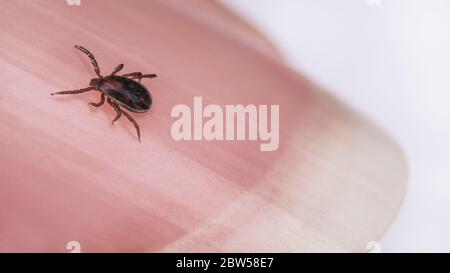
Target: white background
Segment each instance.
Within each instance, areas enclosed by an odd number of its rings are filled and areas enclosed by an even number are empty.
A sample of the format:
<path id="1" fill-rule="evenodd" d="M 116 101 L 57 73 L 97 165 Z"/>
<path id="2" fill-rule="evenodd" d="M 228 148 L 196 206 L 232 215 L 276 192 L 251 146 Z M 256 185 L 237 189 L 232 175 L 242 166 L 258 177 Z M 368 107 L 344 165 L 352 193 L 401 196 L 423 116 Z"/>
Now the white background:
<path id="1" fill-rule="evenodd" d="M 381 242 L 383 252 L 416 251 L 450 252 L 450 1 L 446 0 L 233 0 L 223 0 L 228 6 L 251 21 L 271 39 L 291 65 L 369 117 L 386 130 L 399 142 L 406 154 L 410 170 L 410 177 L 406 199 L 399 215 Z"/>

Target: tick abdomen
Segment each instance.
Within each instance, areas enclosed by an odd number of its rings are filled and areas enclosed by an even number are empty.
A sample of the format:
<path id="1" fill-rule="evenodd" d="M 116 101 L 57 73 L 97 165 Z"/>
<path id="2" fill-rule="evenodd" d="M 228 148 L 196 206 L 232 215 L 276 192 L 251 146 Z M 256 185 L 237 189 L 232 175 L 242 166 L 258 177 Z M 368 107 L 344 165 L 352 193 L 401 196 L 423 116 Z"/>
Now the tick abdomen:
<path id="1" fill-rule="evenodd" d="M 149 91 L 141 84 L 138 82 L 124 77 L 118 76 L 108 76 L 103 79 L 103 83 L 100 88 L 105 95 L 113 99 L 121 105 L 129 110 L 133 112 L 145 112 L 149 110 L 152 103 L 152 98 Z"/>

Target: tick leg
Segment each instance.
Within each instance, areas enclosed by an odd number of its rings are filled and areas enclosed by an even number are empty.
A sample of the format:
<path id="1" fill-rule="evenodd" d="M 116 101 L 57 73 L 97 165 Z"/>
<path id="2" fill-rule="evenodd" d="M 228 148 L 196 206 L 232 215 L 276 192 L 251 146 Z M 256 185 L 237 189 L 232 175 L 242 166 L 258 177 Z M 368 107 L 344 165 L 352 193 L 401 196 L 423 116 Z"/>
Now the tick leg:
<path id="1" fill-rule="evenodd" d="M 61 91 L 57 92 L 51 93 L 52 97 L 54 95 L 59 95 L 72 94 L 76 94 L 90 91 L 96 89 L 95 87 L 89 87 L 87 88 L 76 90 Z"/>
<path id="2" fill-rule="evenodd" d="M 122 75 L 124 77 L 128 77 L 132 79 L 138 79 L 139 83 L 140 82 L 142 78 L 154 78 L 158 76 L 155 74 L 143 74 L 140 72 L 132 72 L 134 73 L 130 73 Z"/>
<path id="3" fill-rule="evenodd" d="M 138 79 L 139 83 L 140 82 L 142 78 L 154 78 L 158 76 L 155 74 L 145 74 L 143 75 L 142 75 L 131 77 L 131 79 Z"/>
<path id="4" fill-rule="evenodd" d="M 126 112 L 122 110 L 121 110 L 123 114 L 124 115 L 128 118 L 130 122 L 132 122 L 137 132 L 137 134 L 139 142 L 141 142 L 140 134 L 140 130 L 139 126 L 135 120 Z"/>
<path id="5" fill-rule="evenodd" d="M 143 74 L 140 72 L 131 72 L 133 73 L 128 73 L 121 76 L 123 77 L 131 77 L 140 76 Z"/>
<path id="6" fill-rule="evenodd" d="M 113 107 L 116 112 L 116 117 L 113 119 L 112 124 L 114 124 L 114 122 L 118 120 L 121 116 L 122 112 L 118 104 L 114 102 L 112 102 L 108 97 L 108 100 L 107 100 L 109 104 Z"/>
<path id="7" fill-rule="evenodd" d="M 139 142 L 141 142 L 140 135 L 140 130 L 139 126 L 135 120 L 126 112 L 120 108 L 118 104 L 112 101 L 108 98 L 107 102 L 114 108 L 117 114 L 116 118 L 111 122 L 113 123 L 121 117 L 121 113 L 122 114 L 127 117 L 130 122 L 132 122 L 137 132 L 137 134 Z"/>
<path id="8" fill-rule="evenodd" d="M 81 46 L 77 45 L 73 46 L 78 49 L 82 52 L 86 54 L 89 57 L 94 68 L 94 70 L 99 79 L 103 78 L 100 73 L 100 70 L 97 62 L 93 54 L 88 50 Z"/>
<path id="9" fill-rule="evenodd" d="M 90 103 L 88 104 L 95 107 L 99 107 L 104 104 L 105 100 L 105 96 L 102 92 L 100 102 L 96 103 Z"/>
<path id="10" fill-rule="evenodd" d="M 114 70 L 111 74 L 111 76 L 113 76 L 118 72 L 123 69 L 124 65 L 122 64 L 120 64 L 116 66 Z"/>

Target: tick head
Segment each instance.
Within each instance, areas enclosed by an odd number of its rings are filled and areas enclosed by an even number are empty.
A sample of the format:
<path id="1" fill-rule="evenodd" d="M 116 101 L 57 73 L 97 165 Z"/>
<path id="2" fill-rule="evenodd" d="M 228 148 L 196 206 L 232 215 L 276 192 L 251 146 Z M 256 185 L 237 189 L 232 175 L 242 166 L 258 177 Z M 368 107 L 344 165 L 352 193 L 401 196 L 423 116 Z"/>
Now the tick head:
<path id="1" fill-rule="evenodd" d="M 92 80 L 91 78 L 90 85 L 90 86 L 99 87 L 100 87 L 101 83 L 101 80 L 97 78 L 93 78 Z"/>

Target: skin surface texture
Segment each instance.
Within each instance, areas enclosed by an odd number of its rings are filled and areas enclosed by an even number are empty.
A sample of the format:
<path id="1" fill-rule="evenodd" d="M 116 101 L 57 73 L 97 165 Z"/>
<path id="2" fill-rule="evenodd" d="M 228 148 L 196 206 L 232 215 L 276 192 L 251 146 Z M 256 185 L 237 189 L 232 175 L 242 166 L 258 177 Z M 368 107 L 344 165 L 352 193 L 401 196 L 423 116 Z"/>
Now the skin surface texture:
<path id="1" fill-rule="evenodd" d="M 82 1 L 82 6 L 69 6 L 63 1 L 0 0 L 0 180 L 0 251 L 48 251 L 67 252 L 66 243 L 78 240 L 82 252 L 109 251 L 168 252 L 187 251 L 366 251 L 367 242 L 379 240 L 398 213 L 406 188 L 407 170 L 402 150 L 378 128 L 301 75 L 287 67 L 265 39 L 242 21 L 210 1 L 151 1 L 143 0 L 121 1 L 98 0 Z M 194 96 L 202 96 L 204 104 L 231 105 L 280 105 L 280 147 L 274 152 L 261 152 L 256 141 L 175 141 L 171 136 L 171 109 L 178 104 L 192 105 Z M 48 96 L 51 92 L 89 87 L 89 80 L 96 76 L 86 55 L 73 48 L 74 44 L 84 45 L 92 51 L 106 76 L 120 63 L 124 63 L 123 73 L 142 71 L 159 74 L 157 79 L 142 79 L 142 83 L 150 88 L 154 101 L 150 112 L 132 115 L 141 127 L 142 143 L 136 142 L 134 129 L 126 119 L 120 119 L 112 126 L 110 122 L 116 113 L 113 107 L 91 107 L 86 104 L 100 101 L 98 91 L 66 96 Z"/>

